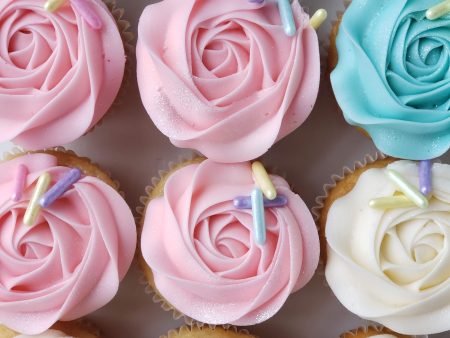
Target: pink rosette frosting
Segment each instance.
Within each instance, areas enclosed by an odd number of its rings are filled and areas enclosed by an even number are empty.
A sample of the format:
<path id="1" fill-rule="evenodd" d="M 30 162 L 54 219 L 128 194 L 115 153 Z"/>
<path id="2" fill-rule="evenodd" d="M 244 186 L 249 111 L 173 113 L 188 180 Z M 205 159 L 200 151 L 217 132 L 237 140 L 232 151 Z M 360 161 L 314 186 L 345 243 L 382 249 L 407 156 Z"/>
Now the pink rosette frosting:
<path id="1" fill-rule="evenodd" d="M 87 0 L 91 8 L 101 20 L 103 26 L 101 30 L 93 30 L 69 3 L 50 14 L 44 8 L 45 0 L 0 0 L 0 108 L 0 142 L 11 140 L 15 143 L 28 149 L 41 149 L 65 144 L 75 140 L 92 128 L 104 115 L 114 101 L 122 82 L 125 64 L 125 55 L 123 43 L 114 18 L 101 0 Z"/>
<path id="2" fill-rule="evenodd" d="M 142 254 L 146 262 L 152 270 L 156 287 L 160 294 L 179 311 L 196 320 L 211 324 L 253 325 L 265 321 L 278 311 L 291 293 L 303 287 L 312 277 L 317 266 L 319 257 L 319 242 L 317 230 L 311 215 L 301 198 L 291 191 L 286 181 L 276 176 L 271 177 L 279 194 L 285 195 L 288 199 L 287 207 L 266 209 L 267 241 L 264 246 L 255 245 L 252 232 L 253 224 L 251 210 L 234 209 L 233 200 L 236 196 L 249 195 L 254 187 L 250 163 L 232 164 L 221 164 L 206 160 L 200 164 L 192 164 L 176 171 L 169 177 L 164 188 L 164 196 L 151 200 L 147 208 L 141 241 Z"/>
<path id="3" fill-rule="evenodd" d="M 165 0 L 147 7 L 140 18 L 137 51 L 137 77 L 143 104 L 156 126 L 178 147 L 196 149 L 207 157 L 219 162 L 240 162 L 250 160 L 263 154 L 276 142 L 300 126 L 309 115 L 317 97 L 320 79 L 320 62 L 318 40 L 315 30 L 309 25 L 309 17 L 295 0 L 292 6 L 298 31 L 294 37 L 288 37 L 284 32 L 276 2 L 258 4 L 243 0 L 224 1 L 220 0 Z"/>
<path id="4" fill-rule="evenodd" d="M 23 217 L 38 177 L 45 171 L 52 175 L 52 184 L 68 172 L 71 168 L 57 166 L 56 157 L 45 154 L 23 155 L 0 165 L 0 322 L 13 330 L 27 334 L 38 334 L 44 332 L 59 320 L 75 320 L 103 306 L 113 298 L 118 290 L 119 282 L 125 275 L 132 261 L 136 245 L 136 229 L 132 213 L 122 197 L 111 187 L 98 178 L 87 176 L 82 178 L 48 208 L 42 209 L 35 225 L 30 227 L 23 223 Z M 14 186 L 16 168 L 20 163 L 25 164 L 29 171 L 22 201 L 14 202 L 10 199 Z"/>

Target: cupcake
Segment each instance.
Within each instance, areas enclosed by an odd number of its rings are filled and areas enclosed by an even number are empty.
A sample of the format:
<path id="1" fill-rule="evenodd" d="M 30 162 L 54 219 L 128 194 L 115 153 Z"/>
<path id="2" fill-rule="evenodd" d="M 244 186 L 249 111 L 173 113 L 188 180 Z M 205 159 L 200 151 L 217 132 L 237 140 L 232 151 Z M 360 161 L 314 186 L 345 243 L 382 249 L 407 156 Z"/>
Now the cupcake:
<path id="1" fill-rule="evenodd" d="M 215 327 L 203 326 L 193 325 L 195 326 L 184 326 L 176 330 L 171 330 L 165 335 L 159 338 L 258 338 L 255 336 L 251 335 L 247 332 L 238 330 L 233 326 L 228 328 L 220 326 Z"/>
<path id="2" fill-rule="evenodd" d="M 431 166 L 432 190 L 426 198 L 418 192 L 422 179 L 419 174 L 418 163 L 410 161 L 391 158 L 380 158 L 357 164 L 354 170 L 345 169 L 343 177 L 334 177 L 333 185 L 327 186 L 326 196 L 318 199 L 320 206 L 320 226 L 327 245 L 325 274 L 327 282 L 337 298 L 348 310 L 361 317 L 381 324 L 394 331 L 405 335 L 432 334 L 450 330 L 450 271 L 448 267 L 450 259 L 449 247 L 450 201 L 450 165 L 437 163 Z"/>
<path id="3" fill-rule="evenodd" d="M 418 336 L 407 336 L 396 333 L 386 328 L 379 328 L 374 326 L 370 326 L 356 329 L 345 333 L 340 336 L 340 338 L 367 338 L 369 337 L 374 338 L 414 338 Z"/>
<path id="4" fill-rule="evenodd" d="M 96 125 L 109 109 L 117 95 L 122 83 L 126 60 L 124 45 L 119 27 L 125 40 L 129 39 L 129 33 L 125 32 L 129 24 L 121 20 L 123 11 L 117 10 L 111 0 L 106 3 L 100 0 L 71 0 L 57 9 L 53 7 L 54 0 L 18 0 L 12 1 L 0 0 L 0 63 L 2 64 L 0 74 L 0 107 L 8 107 L 0 111 L 0 142 L 11 141 L 25 149 L 34 150 L 63 145 L 76 140 Z"/>
<path id="5" fill-rule="evenodd" d="M 87 159 L 78 157 L 73 153 L 59 149 L 32 153 L 23 153 L 7 156 L 6 161 L 0 162 L 0 259 L 2 263 L 0 271 L 0 323 L 14 331 L 28 335 L 39 334 L 51 328 L 58 321 L 70 321 L 83 317 L 108 303 L 114 296 L 133 259 L 136 245 L 136 227 L 131 211 L 117 190 L 117 184 L 103 171 Z"/>
<path id="6" fill-rule="evenodd" d="M 448 61 L 450 56 L 450 14 L 431 20 L 427 18 L 427 11 L 443 0 L 405 0 L 399 1 L 381 0 L 377 1 L 353 0 L 342 17 L 338 19 L 331 35 L 330 66 L 335 69 L 331 74 L 331 81 L 336 98 L 348 123 L 363 129 L 368 133 L 379 150 L 390 156 L 412 160 L 425 160 L 439 157 L 450 148 L 450 65 Z"/>
<path id="7" fill-rule="evenodd" d="M 32 336 L 15 332 L 3 326 L 0 326 L 0 337 L 5 338 L 99 338 L 100 334 L 96 328 L 95 328 L 89 323 L 85 321 L 78 321 L 74 322 L 58 322 L 50 329 L 41 334 Z"/>
<path id="8" fill-rule="evenodd" d="M 137 49 L 137 76 L 141 97 L 146 110 L 157 127 L 177 147 L 195 149 L 216 162 L 230 163 L 247 161 L 261 156 L 275 143 L 299 127 L 307 118 L 314 106 L 318 92 L 320 79 L 320 60 L 317 34 L 310 24 L 308 16 L 297 1 L 293 2 L 292 9 L 297 29 L 292 37 L 285 33 L 276 2 L 252 1 L 230 1 L 212 0 L 208 1 L 190 0 L 166 0 L 147 6 L 139 21 Z"/>
<path id="9" fill-rule="evenodd" d="M 300 289 L 311 279 L 318 264 L 319 244 L 317 230 L 311 215 L 303 201 L 290 188 L 286 181 L 278 176 L 270 176 L 277 194 L 274 200 L 265 199 L 263 208 L 248 206 L 253 202 L 263 204 L 252 177 L 252 166 L 249 162 L 237 164 L 220 164 L 208 159 L 197 158 L 174 165 L 153 187 L 147 189 L 148 196 L 142 199 L 146 207 L 141 220 L 142 230 L 141 235 L 140 262 L 147 282 L 157 295 L 165 309 L 184 316 L 187 322 L 194 321 L 216 325 L 229 324 L 242 326 L 260 323 L 272 317 L 282 306 L 290 294 Z"/>

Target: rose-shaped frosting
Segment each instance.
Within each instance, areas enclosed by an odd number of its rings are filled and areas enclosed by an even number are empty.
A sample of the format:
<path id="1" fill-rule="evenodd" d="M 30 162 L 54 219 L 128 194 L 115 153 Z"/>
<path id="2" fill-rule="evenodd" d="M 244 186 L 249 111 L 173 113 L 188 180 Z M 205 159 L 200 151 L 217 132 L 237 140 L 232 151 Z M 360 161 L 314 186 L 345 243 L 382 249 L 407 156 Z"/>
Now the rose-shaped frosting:
<path id="1" fill-rule="evenodd" d="M 320 65 L 318 41 L 315 31 L 309 24 L 309 17 L 302 10 L 296 0 L 292 6 L 298 30 L 294 37 L 288 37 L 284 32 L 276 2 L 257 4 L 249 1 L 193 0 L 164 0 L 145 9 L 140 20 L 137 50 L 138 83 L 143 103 L 156 126 L 178 147 L 197 149 L 207 157 L 220 162 L 240 162 L 255 158 L 265 153 L 274 143 L 300 126 L 310 113 L 317 97 L 320 74 Z"/>
<path id="2" fill-rule="evenodd" d="M 117 292 L 119 281 L 123 278 L 131 263 L 134 254 L 136 242 L 136 231 L 135 224 L 131 211 L 121 196 L 111 187 L 99 179 L 91 176 L 85 176 L 76 183 L 60 198 L 49 207 L 42 210 L 34 226 L 30 227 L 23 223 L 23 217 L 38 178 L 44 171 L 52 175 L 52 184 L 65 175 L 71 168 L 58 166 L 56 157 L 45 154 L 25 155 L 0 165 L 0 322 L 13 330 L 27 334 L 38 334 L 48 329 L 58 320 L 75 320 L 101 307 L 111 300 Z M 29 170 L 24 195 L 21 201 L 15 202 L 9 199 L 14 189 L 16 168 L 22 162 Z"/>
<path id="3" fill-rule="evenodd" d="M 67 335 L 63 332 L 55 330 L 49 330 L 39 335 L 31 335 L 33 336 L 27 335 L 19 335 L 14 338 L 75 338 Z"/>
<path id="4" fill-rule="evenodd" d="M 328 283 L 339 300 L 351 311 L 364 318 L 376 321 L 397 332 L 405 334 L 431 334 L 445 331 L 450 329 L 450 189 L 450 165 L 434 164 L 432 170 L 433 192 L 428 209 L 421 209 L 417 207 L 382 210 L 369 207 L 369 201 L 375 198 L 391 196 L 397 193 L 397 188 L 389 179 L 384 169 L 368 169 L 361 175 L 352 191 L 334 202 L 328 213 L 326 227 L 326 236 L 328 244 L 326 275 Z M 409 161 L 398 161 L 387 166 L 399 173 L 418 188 L 419 184 L 417 164 Z"/>
<path id="5" fill-rule="evenodd" d="M 377 1 L 353 0 L 343 18 L 337 39 L 339 62 L 331 76 L 334 92 L 346 119 L 349 123 L 363 128 L 369 133 L 377 147 L 383 152 L 392 156 L 407 159 L 422 160 L 438 157 L 447 151 L 450 145 L 450 14 L 434 22 L 425 18 L 426 10 L 442 1 L 440 0 L 381 0 Z"/>
<path id="6" fill-rule="evenodd" d="M 200 164 L 192 164 L 172 173 L 164 187 L 164 196 L 151 200 L 147 208 L 141 241 L 142 255 L 153 272 L 156 288 L 168 302 L 181 312 L 199 321 L 212 324 L 222 324 L 249 325 L 259 323 L 266 320 L 277 312 L 290 294 L 305 285 L 311 278 L 318 264 L 319 250 L 318 234 L 310 213 L 300 197 L 291 191 L 286 181 L 279 177 L 271 176 L 277 191 L 288 198 L 287 207 L 266 209 L 267 243 L 261 247 L 255 244 L 252 232 L 253 224 L 251 210 L 236 210 L 232 203 L 235 197 L 250 194 L 254 186 L 250 164 L 219 164 L 207 159 Z"/>
<path id="7" fill-rule="evenodd" d="M 108 9 L 101 0 L 87 0 L 103 24 L 102 30 L 93 30 L 69 3 L 51 14 L 44 9 L 45 0 L 0 0 L 0 108 L 0 142 L 10 140 L 28 149 L 40 149 L 65 144 L 77 139 L 97 123 L 110 107 L 118 92 L 123 78 L 125 59 L 123 43 L 115 21 Z"/>

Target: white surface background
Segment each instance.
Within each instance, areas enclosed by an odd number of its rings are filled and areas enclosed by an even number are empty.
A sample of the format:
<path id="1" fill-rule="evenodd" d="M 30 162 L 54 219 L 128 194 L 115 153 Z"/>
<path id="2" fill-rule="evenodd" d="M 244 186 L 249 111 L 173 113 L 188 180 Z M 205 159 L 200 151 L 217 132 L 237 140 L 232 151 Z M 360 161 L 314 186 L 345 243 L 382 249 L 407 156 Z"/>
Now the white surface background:
<path id="1" fill-rule="evenodd" d="M 133 71 L 133 79 L 123 104 L 105 119 L 102 125 L 86 136 L 67 146 L 83 156 L 87 156 L 111 172 L 113 177 L 120 181 L 128 203 L 133 210 L 139 205 L 139 196 L 144 195 L 144 187 L 149 184 L 152 177 L 157 176 L 158 170 L 166 168 L 169 161 L 176 160 L 183 154 L 192 154 L 187 150 L 177 149 L 155 128 L 142 106 Z M 264 162 L 279 169 L 305 201 L 309 207 L 313 207 L 315 197 L 321 193 L 323 184 L 329 182 L 331 174 L 340 173 L 342 167 L 362 158 L 367 152 L 372 154 L 376 151 L 371 141 L 345 123 L 334 101 L 327 77 L 322 83 L 319 98 L 312 115 L 303 126 L 273 147 L 263 158 Z M 285 305 L 277 315 L 263 324 L 248 329 L 262 338 L 298 338 L 311 337 L 336 338 L 341 333 L 368 323 L 355 317 L 341 306 L 325 283 L 321 272 L 303 289 L 290 297 Z M 135 263 L 124 281 L 116 298 L 105 307 L 88 317 L 102 329 L 105 338 L 154 338 L 182 325 L 183 321 L 174 321 L 171 314 L 163 311 L 160 306 L 152 303 L 152 298 L 144 293 L 144 287 L 139 282 L 139 271 Z M 336 10 L 343 7 L 340 0 L 303 0 L 301 4 L 312 12 L 321 7 L 328 9 L 331 17 L 319 32 L 322 41 L 326 41 Z M 119 5 L 126 9 L 126 18 L 132 25 L 132 30 L 136 33 L 138 19 L 144 7 L 154 1 L 132 0 L 116 0 Z M 1 152 L 11 149 L 11 144 L 0 143 Z M 450 332 L 432 337 L 450 337 Z M 442 159 L 448 163 L 450 157 Z"/>

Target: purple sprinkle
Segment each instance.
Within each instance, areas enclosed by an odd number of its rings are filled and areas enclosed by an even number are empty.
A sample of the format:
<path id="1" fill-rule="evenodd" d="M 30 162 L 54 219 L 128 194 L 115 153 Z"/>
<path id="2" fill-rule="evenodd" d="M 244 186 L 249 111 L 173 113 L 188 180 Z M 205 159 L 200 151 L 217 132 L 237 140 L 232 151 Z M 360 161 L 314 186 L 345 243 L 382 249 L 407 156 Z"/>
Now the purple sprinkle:
<path id="1" fill-rule="evenodd" d="M 63 177 L 51 188 L 43 195 L 39 202 L 41 207 L 46 208 L 49 206 L 60 197 L 76 182 L 80 179 L 81 175 L 81 170 L 77 168 L 73 168 Z"/>
<path id="2" fill-rule="evenodd" d="M 265 0 L 249 0 L 249 2 L 254 3 L 262 4 Z"/>
<path id="3" fill-rule="evenodd" d="M 272 208 L 283 207 L 287 205 L 288 201 L 286 197 L 282 195 L 278 195 L 275 199 L 272 200 L 264 199 L 264 207 L 267 208 Z M 252 209 L 252 205 L 251 198 L 250 196 L 238 196 L 240 197 L 236 197 L 233 201 L 233 204 L 236 209 Z"/>
<path id="4" fill-rule="evenodd" d="M 419 176 L 420 190 L 423 195 L 427 196 L 432 192 L 431 175 L 431 168 L 432 164 L 430 160 L 424 160 L 419 162 Z"/>

